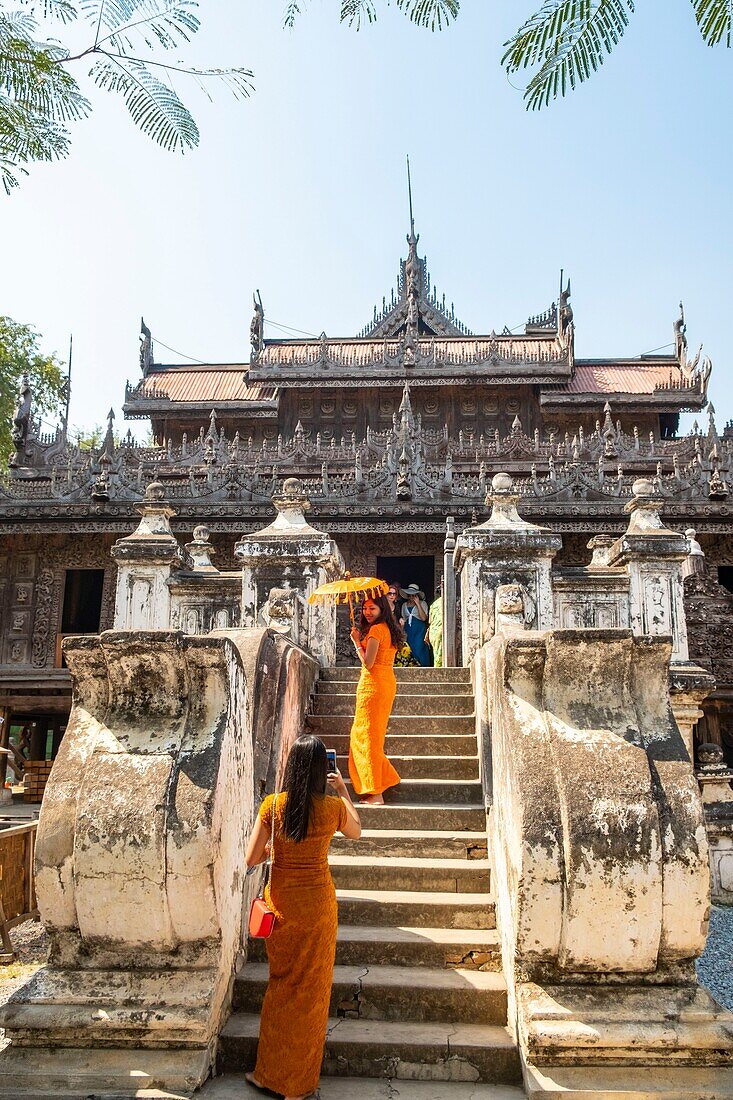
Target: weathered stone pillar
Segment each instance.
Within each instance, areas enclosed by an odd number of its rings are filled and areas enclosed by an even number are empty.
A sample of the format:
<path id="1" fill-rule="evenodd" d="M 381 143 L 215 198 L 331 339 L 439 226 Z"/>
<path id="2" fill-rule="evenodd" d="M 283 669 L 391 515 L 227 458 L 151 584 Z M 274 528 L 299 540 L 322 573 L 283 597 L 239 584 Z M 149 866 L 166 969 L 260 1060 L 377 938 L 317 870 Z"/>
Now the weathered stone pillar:
<path id="1" fill-rule="evenodd" d="M 336 641 L 336 609 L 334 604 L 308 604 L 308 597 L 320 585 L 341 576 L 344 568 L 343 559 L 333 539 L 308 524 L 304 514 L 311 506 L 298 478 L 290 478 L 284 482 L 282 494 L 272 499 L 278 514 L 272 524 L 256 532 L 242 537 L 235 547 L 235 554 L 242 564 L 242 626 L 265 625 L 290 638 L 315 656 L 323 666 L 335 663 Z"/>
<path id="2" fill-rule="evenodd" d="M 147 486 L 144 502 L 136 507 L 142 518 L 134 534 L 118 540 L 113 547 L 111 553 L 118 566 L 114 627 L 118 630 L 169 630 L 171 607 L 171 596 L 168 581 L 173 571 L 182 565 L 183 552 L 170 528 L 170 518 L 176 514 L 164 498 L 164 486 L 157 481 Z"/>
<path id="3" fill-rule="evenodd" d="M 630 517 L 628 529 L 609 549 L 609 565 L 626 567 L 630 582 L 630 625 L 634 635 L 668 636 L 672 637 L 672 653 L 670 669 L 670 684 L 672 709 L 683 736 L 691 761 L 693 757 L 693 728 L 703 713 L 700 705 L 714 687 L 714 678 L 705 670 L 690 663 L 683 597 L 683 567 L 690 551 L 690 544 L 687 537 L 665 526 L 660 516 L 661 500 L 654 497 L 652 483 L 644 478 L 636 480 L 632 488 L 634 496 L 625 509 Z"/>
<path id="4" fill-rule="evenodd" d="M 550 575 L 553 558 L 562 546 L 561 538 L 547 529 L 523 520 L 517 512 L 518 495 L 512 492 L 512 478 L 507 473 L 498 473 L 493 478 L 487 502 L 493 505 L 490 518 L 483 524 L 467 529 L 456 539 L 455 566 L 461 575 L 463 662 L 469 665 L 477 650 L 494 635 L 498 625 L 510 628 L 512 618 L 518 613 L 517 625 L 530 629 L 550 629 L 553 624 L 553 601 Z"/>
<path id="5" fill-rule="evenodd" d="M 671 636 L 673 640 L 672 663 L 686 662 L 689 658 L 683 600 L 682 565 L 688 555 L 689 545 L 684 535 L 665 527 L 660 516 L 661 500 L 653 497 L 653 484 L 643 477 L 635 482 L 632 489 L 634 496 L 624 509 L 630 516 L 628 529 L 609 549 L 609 565 L 627 567 L 630 579 L 630 624 L 634 635 Z"/>

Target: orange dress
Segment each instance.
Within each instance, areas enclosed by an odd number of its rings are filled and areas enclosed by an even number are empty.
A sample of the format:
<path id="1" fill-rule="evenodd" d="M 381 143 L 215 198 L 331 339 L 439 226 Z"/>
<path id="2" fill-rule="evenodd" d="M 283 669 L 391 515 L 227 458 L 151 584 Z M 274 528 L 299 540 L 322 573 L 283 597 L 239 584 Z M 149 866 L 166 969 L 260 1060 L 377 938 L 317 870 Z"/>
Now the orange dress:
<path id="1" fill-rule="evenodd" d="M 353 787 L 357 794 L 380 794 L 388 788 L 400 783 L 400 776 L 385 755 L 384 748 L 387 727 L 396 692 L 396 679 L 393 667 L 396 649 L 392 643 L 388 625 L 378 622 L 370 628 L 364 640 L 364 647 L 370 638 L 376 638 L 380 642 L 376 658 L 371 670 L 363 666 L 357 688 L 355 716 L 350 735 L 349 772 Z"/>
<path id="2" fill-rule="evenodd" d="M 275 928 L 266 942 L 269 965 L 269 980 L 262 1008 L 255 1078 L 262 1086 L 286 1096 L 306 1095 L 315 1090 L 319 1081 L 327 1026 L 335 956 L 338 917 L 335 890 L 327 859 L 333 833 L 346 827 L 347 811 L 341 799 L 325 795 L 314 799 L 314 814 L 305 840 L 297 843 L 282 834 L 282 822 L 287 793 L 279 794 L 275 811 L 274 860 L 266 900 L 277 915 Z M 274 795 L 264 799 L 258 815 L 269 833 L 271 826 Z"/>

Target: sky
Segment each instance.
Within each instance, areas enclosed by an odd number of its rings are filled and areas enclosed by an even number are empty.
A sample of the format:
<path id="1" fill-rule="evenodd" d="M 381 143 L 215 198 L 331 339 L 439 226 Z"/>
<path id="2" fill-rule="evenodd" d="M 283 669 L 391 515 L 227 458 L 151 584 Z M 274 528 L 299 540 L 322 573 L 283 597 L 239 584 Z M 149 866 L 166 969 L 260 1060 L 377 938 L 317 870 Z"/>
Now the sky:
<path id="1" fill-rule="evenodd" d="M 311 0 L 294 31 L 282 29 L 283 0 L 201 0 L 202 30 L 180 56 L 196 65 L 245 65 L 254 70 L 255 93 L 243 102 L 216 88 L 211 102 L 179 77 L 175 85 L 196 116 L 202 134 L 199 148 L 183 157 L 163 152 L 137 131 L 118 98 L 93 90 L 94 114 L 75 127 L 70 158 L 35 168 L 10 199 L 0 198 L 0 311 L 39 329 L 44 349 L 65 356 L 74 333 L 71 424 L 88 427 L 103 422 L 111 406 L 121 431 L 125 381 L 137 382 L 140 316 L 152 330 L 159 362 L 246 362 L 253 289 L 262 292 L 268 336 L 284 336 L 282 325 L 313 334 L 352 335 L 362 328 L 395 282 L 409 227 L 405 157 L 411 158 L 416 225 L 434 283 L 476 333 L 517 327 L 556 298 L 560 268 L 571 277 L 578 357 L 633 356 L 669 345 L 680 299 L 684 301 L 691 353 L 701 342 L 714 363 L 710 390 L 719 429 L 733 417 L 730 322 L 733 293 L 733 218 L 731 213 L 733 50 L 707 48 L 699 37 L 688 0 L 642 2 L 623 42 L 591 82 L 539 113 L 526 112 L 519 78 L 508 79 L 500 64 L 503 43 L 539 0 L 466 0 L 454 26 L 431 35 L 380 2 L 380 21 L 358 32 L 338 24 L 338 0 Z"/>

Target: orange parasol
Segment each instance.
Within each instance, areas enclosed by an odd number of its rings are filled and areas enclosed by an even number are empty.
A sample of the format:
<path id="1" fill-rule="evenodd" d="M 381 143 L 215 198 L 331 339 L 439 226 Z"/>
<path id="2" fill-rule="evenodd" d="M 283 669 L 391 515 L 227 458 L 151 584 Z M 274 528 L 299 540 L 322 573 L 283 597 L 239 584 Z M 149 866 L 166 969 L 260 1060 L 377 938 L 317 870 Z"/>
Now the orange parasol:
<path id="1" fill-rule="evenodd" d="M 345 572 L 341 579 L 319 586 L 308 598 L 308 602 L 312 604 L 322 602 L 348 603 L 352 624 L 354 619 L 353 597 L 373 598 L 387 593 L 389 587 L 387 583 L 373 577 L 360 577 L 352 578 L 349 572 Z"/>

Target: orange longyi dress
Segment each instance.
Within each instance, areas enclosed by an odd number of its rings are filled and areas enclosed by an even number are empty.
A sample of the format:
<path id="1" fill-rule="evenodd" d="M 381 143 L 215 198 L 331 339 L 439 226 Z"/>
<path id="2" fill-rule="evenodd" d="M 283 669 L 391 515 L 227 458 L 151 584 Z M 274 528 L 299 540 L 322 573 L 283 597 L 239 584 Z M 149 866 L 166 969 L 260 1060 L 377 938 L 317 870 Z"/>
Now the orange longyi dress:
<path id="1" fill-rule="evenodd" d="M 282 824 L 287 793 L 278 795 L 275 811 L 274 856 L 270 886 L 266 891 L 266 900 L 277 914 L 276 926 L 266 942 L 269 965 L 269 980 L 262 1008 L 255 1078 L 261 1085 L 285 1096 L 307 1095 L 316 1089 L 319 1081 L 327 1026 L 335 956 L 338 916 L 335 890 L 328 863 L 328 850 L 333 834 L 347 825 L 347 811 L 341 799 L 325 795 L 314 799 L 314 813 L 305 839 L 298 843 L 283 835 Z M 269 833 L 271 829 L 274 795 L 264 799 L 258 815 Z"/>
<path id="2" fill-rule="evenodd" d="M 377 638 L 379 646 L 375 662 L 370 670 L 363 666 L 357 688 L 355 716 L 350 735 L 349 772 L 352 784 L 357 794 L 381 794 L 385 790 L 400 783 L 400 776 L 386 756 L 384 750 L 386 731 L 396 692 L 396 679 L 393 667 L 396 649 L 392 643 L 389 628 L 385 623 L 377 622 L 370 629 L 364 639 L 364 647 L 370 638 Z"/>

